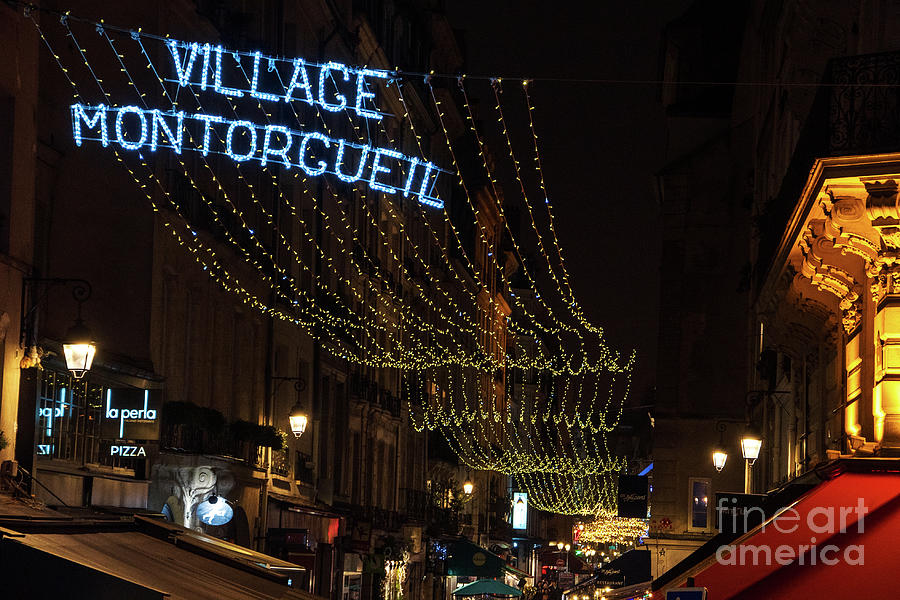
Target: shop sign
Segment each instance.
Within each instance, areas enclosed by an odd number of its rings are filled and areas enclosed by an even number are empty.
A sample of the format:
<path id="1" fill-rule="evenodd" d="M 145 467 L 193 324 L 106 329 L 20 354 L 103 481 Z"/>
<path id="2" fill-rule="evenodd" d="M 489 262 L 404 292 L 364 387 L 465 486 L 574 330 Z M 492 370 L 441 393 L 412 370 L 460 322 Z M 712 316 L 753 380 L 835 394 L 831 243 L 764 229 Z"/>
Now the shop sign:
<path id="1" fill-rule="evenodd" d="M 146 457 L 146 449 L 144 445 L 112 445 L 110 448 L 110 456 L 114 456 L 134 458 L 141 458 Z"/>
<path id="2" fill-rule="evenodd" d="M 101 432 L 103 437 L 108 439 L 129 440 L 159 440 L 159 394 L 154 391 L 131 388 L 107 388 L 102 411 Z"/>
<path id="3" fill-rule="evenodd" d="M 424 204 L 441 209 L 443 202 L 433 191 L 438 175 L 444 171 L 427 160 L 409 156 L 391 148 L 353 142 L 305 128 L 293 129 L 280 123 L 248 121 L 239 116 L 241 98 L 248 100 L 255 116 L 263 109 L 267 114 L 292 113 L 311 107 L 310 115 L 344 112 L 363 120 L 363 130 L 384 119 L 375 102 L 374 85 L 389 85 L 393 77 L 389 71 L 354 67 L 333 61 L 322 64 L 309 63 L 301 58 L 288 59 L 225 49 L 220 45 L 167 40 L 171 71 L 165 81 L 180 88 L 186 88 L 198 99 L 207 93 L 232 108 L 229 117 L 200 110 L 190 113 L 173 106 L 171 111 L 119 103 L 91 105 L 78 103 L 70 105 L 75 146 L 87 140 L 141 154 L 165 148 L 179 155 L 184 151 L 221 154 L 237 163 L 254 162 L 265 168 L 269 163 L 287 171 L 298 169 L 310 177 L 328 174 L 346 183 L 361 184 L 382 193 L 415 197 Z"/>
<path id="4" fill-rule="evenodd" d="M 512 528 L 521 530 L 527 529 L 528 501 L 528 494 L 525 492 L 514 492 L 512 500 L 513 501 L 512 514 Z"/>
<path id="5" fill-rule="evenodd" d="M 619 475 L 618 480 L 617 505 L 617 516 L 622 517 L 647 519 L 648 506 L 649 480 L 647 476 Z"/>

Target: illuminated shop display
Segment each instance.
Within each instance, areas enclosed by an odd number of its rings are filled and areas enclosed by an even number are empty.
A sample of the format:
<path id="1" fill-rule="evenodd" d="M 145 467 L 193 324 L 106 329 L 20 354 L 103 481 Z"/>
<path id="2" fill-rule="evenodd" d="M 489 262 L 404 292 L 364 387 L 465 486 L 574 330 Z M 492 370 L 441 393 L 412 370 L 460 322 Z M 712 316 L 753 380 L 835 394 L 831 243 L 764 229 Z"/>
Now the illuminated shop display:
<path id="1" fill-rule="evenodd" d="M 38 428 L 35 443 L 38 457 L 58 459 L 78 463 L 134 468 L 137 460 L 145 460 L 151 448 L 159 438 L 159 405 L 162 397 L 158 391 L 133 388 L 101 386 L 84 379 L 74 379 L 69 374 L 45 370 L 42 375 L 38 412 Z"/>

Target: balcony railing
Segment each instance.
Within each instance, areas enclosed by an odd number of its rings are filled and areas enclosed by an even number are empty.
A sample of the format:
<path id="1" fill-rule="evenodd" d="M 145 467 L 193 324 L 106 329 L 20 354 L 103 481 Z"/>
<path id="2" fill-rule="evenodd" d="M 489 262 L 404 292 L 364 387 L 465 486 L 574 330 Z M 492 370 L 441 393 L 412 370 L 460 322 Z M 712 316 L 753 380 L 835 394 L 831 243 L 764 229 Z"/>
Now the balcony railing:
<path id="1" fill-rule="evenodd" d="M 759 217 L 758 229 L 760 237 L 758 261 L 760 278 L 756 284 L 762 283 L 788 220 L 803 189 L 815 159 L 831 156 L 846 156 L 900 151 L 900 52 L 834 58 L 830 61 L 796 145 L 793 156 L 782 180 L 779 193 L 767 203 Z"/>

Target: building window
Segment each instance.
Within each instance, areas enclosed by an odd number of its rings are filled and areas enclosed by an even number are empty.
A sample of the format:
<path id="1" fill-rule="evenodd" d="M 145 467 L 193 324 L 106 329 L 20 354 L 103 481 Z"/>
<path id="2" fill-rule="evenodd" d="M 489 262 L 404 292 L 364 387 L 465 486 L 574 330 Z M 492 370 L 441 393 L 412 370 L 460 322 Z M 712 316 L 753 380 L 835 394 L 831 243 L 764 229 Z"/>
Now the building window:
<path id="1" fill-rule="evenodd" d="M 710 479 L 691 478 L 689 481 L 689 513 L 688 517 L 690 530 L 707 529 L 709 525 L 710 493 Z"/>

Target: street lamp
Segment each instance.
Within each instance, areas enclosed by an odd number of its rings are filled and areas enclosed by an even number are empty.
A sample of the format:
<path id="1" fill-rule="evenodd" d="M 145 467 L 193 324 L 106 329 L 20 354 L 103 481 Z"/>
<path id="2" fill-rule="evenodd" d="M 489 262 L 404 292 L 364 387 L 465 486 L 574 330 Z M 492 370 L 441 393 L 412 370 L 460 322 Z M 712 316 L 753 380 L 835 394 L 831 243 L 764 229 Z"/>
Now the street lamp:
<path id="1" fill-rule="evenodd" d="M 463 490 L 466 495 L 470 495 L 473 493 L 474 489 L 474 485 L 470 480 L 466 480 L 466 481 L 463 485 Z"/>
<path id="2" fill-rule="evenodd" d="M 289 416 L 289 421 L 291 430 L 296 438 L 300 438 L 306 430 L 308 423 L 308 417 L 299 400 L 298 400 L 293 407 Z"/>
<path id="3" fill-rule="evenodd" d="M 92 296 L 92 287 L 88 281 L 82 279 L 62 278 L 24 278 L 23 282 L 22 303 L 22 316 L 20 338 L 23 347 L 36 346 L 37 341 L 36 320 L 35 316 L 39 303 L 46 298 L 50 288 L 54 286 L 71 286 L 72 297 L 77 302 L 77 316 L 74 324 L 68 331 L 63 342 L 63 351 L 67 368 L 75 379 L 80 379 L 91 369 L 97 348 L 90 330 L 82 320 L 82 304 Z M 38 286 L 43 286 L 43 294 L 37 290 Z M 24 308 L 30 303 L 28 310 Z"/>
<path id="4" fill-rule="evenodd" d="M 721 445 L 716 447 L 713 452 L 713 462 L 717 472 L 721 472 L 725 465 L 728 457 L 727 452 Z"/>
<path id="5" fill-rule="evenodd" d="M 748 425 L 741 440 L 741 445 L 743 457 L 752 465 L 757 459 L 760 452 L 762 441 L 761 437 L 751 425 Z"/>
<path id="6" fill-rule="evenodd" d="M 716 427 L 720 434 L 719 444 L 713 449 L 713 462 L 717 472 L 722 472 L 728 457 L 724 442 L 724 433 L 727 427 L 724 422 L 717 422 Z"/>
<path id="7" fill-rule="evenodd" d="M 564 542 L 559 541 L 556 545 L 559 551 L 562 551 L 564 546 L 565 546 Z"/>
<path id="8" fill-rule="evenodd" d="M 80 302 L 79 305 L 79 315 L 75 323 L 66 334 L 66 339 L 63 344 L 63 349 L 67 368 L 75 379 L 81 379 L 91 368 L 96 351 L 96 346 L 92 339 L 92 334 L 89 328 L 85 326 L 80 316 Z"/>

